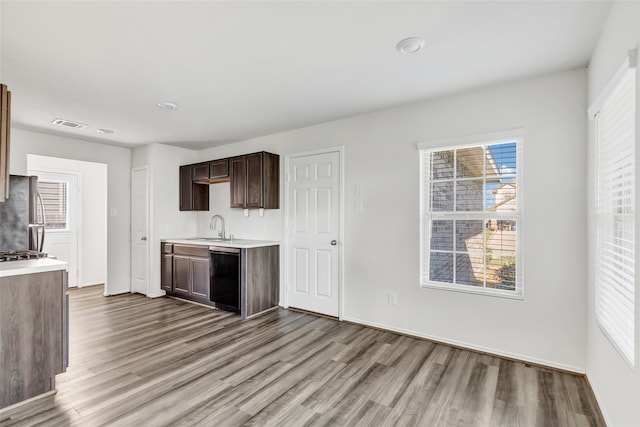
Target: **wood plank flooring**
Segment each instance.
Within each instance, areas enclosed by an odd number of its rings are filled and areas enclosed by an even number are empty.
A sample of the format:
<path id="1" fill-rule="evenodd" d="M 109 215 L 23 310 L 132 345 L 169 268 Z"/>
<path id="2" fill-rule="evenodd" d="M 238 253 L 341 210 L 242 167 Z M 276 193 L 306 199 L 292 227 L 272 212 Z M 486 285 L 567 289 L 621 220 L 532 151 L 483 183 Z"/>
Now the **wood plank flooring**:
<path id="1" fill-rule="evenodd" d="M 167 298 L 151 299 L 131 294 L 103 297 L 101 287 L 70 290 L 70 369 L 57 377 L 57 394 L 49 406 L 42 402 L 28 405 L 0 420 L 2 426 L 389 426 L 604 426 L 592 393 L 584 378 L 374 329 L 281 309 L 244 322 L 239 316 Z"/>

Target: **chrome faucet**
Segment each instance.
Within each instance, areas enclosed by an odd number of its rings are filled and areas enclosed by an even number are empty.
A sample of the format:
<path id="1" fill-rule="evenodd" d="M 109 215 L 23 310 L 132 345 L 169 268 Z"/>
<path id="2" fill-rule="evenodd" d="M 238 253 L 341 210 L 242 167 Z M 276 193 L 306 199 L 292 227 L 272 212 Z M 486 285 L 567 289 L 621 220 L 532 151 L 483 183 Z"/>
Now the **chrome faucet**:
<path id="1" fill-rule="evenodd" d="M 225 223 L 224 218 L 220 215 L 216 215 L 218 214 L 212 216 L 210 224 L 210 229 L 215 230 L 217 230 L 216 225 L 216 219 L 219 219 L 221 224 L 221 230 L 218 234 L 218 236 L 223 240 L 227 239 L 226 238 L 225 233 Z"/>

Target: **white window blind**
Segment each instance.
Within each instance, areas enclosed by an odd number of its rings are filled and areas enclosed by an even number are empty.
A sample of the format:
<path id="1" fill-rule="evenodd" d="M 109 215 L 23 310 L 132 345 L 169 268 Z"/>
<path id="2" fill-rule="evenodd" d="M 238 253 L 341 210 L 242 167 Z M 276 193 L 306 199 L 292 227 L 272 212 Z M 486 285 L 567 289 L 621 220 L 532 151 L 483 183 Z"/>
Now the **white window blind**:
<path id="1" fill-rule="evenodd" d="M 615 346 L 632 366 L 635 362 L 635 183 L 635 87 L 636 73 L 634 68 L 629 67 L 602 104 L 596 116 L 597 152 L 597 245 L 595 305 L 596 317 L 601 328 Z"/>
<path id="2" fill-rule="evenodd" d="M 62 230 L 67 228 L 67 209 L 68 205 L 67 190 L 68 182 L 57 182 L 38 180 L 38 189 L 43 201 L 45 217 L 44 223 L 46 229 Z M 42 223 L 42 218 L 39 216 L 38 221 Z M 38 209 L 38 215 L 40 216 L 40 212 Z"/>
<path id="3" fill-rule="evenodd" d="M 467 145 L 449 149 L 421 149 L 421 286 L 516 296 L 522 295 L 522 280 L 519 244 L 519 228 L 521 224 L 521 195 L 518 184 L 521 173 L 521 142 L 519 138 L 476 145 Z"/>

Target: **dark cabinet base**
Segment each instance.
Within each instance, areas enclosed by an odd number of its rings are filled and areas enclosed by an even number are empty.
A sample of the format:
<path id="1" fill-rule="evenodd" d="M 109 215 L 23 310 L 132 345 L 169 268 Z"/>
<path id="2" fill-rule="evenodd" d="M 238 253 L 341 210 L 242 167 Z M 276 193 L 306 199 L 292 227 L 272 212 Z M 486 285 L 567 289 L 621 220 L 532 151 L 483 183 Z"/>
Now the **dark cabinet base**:
<path id="1" fill-rule="evenodd" d="M 0 353 L 0 409 L 48 392 L 55 389 L 55 375 L 66 371 L 68 358 L 67 291 L 67 275 L 65 270 L 4 277 L 0 279 L 0 348 L 5 348 Z"/>
<path id="2" fill-rule="evenodd" d="M 167 295 L 227 311 L 238 313 L 244 318 L 251 317 L 276 307 L 279 303 L 279 246 L 235 249 L 231 248 L 218 248 L 219 251 L 202 246 L 162 243 L 162 261 L 161 274 L 163 282 L 162 286 Z M 209 258 L 204 258 L 203 250 L 209 252 Z"/>
<path id="3" fill-rule="evenodd" d="M 269 246 L 243 250 L 241 288 L 241 314 L 243 318 L 251 317 L 278 306 L 279 300 L 279 246 Z"/>

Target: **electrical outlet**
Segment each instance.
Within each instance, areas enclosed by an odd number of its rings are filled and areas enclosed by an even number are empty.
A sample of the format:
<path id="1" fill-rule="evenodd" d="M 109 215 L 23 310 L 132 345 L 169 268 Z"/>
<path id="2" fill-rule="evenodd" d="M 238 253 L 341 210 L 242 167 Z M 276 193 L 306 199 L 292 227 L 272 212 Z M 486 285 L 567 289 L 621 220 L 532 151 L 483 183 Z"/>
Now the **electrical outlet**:
<path id="1" fill-rule="evenodd" d="M 397 303 L 397 294 L 398 293 L 389 291 L 388 294 L 388 304 L 392 305 L 396 305 Z"/>

